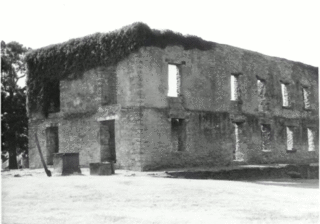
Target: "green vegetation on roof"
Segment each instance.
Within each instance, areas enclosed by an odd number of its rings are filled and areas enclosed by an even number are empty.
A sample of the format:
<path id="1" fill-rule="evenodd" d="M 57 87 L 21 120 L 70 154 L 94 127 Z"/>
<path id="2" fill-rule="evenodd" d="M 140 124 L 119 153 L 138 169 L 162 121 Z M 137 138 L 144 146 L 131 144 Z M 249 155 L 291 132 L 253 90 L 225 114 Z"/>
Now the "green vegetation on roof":
<path id="1" fill-rule="evenodd" d="M 131 53 L 136 51 L 143 46 L 153 46 L 163 48 L 173 45 L 178 45 L 183 46 L 185 50 L 193 49 L 208 50 L 214 48 L 215 43 L 206 41 L 196 36 L 184 36 L 179 33 L 175 33 L 169 30 L 164 31 L 154 30 L 150 29 L 146 24 L 139 22 L 108 33 L 98 33 L 81 38 L 73 39 L 63 43 L 50 46 L 32 51 L 26 55 L 26 61 L 28 68 L 28 89 L 29 111 L 36 111 L 40 109 L 46 116 L 51 103 L 58 98 L 56 95 L 58 91 L 58 86 L 59 80 L 76 78 L 81 76 L 83 72 L 96 67 L 114 65 L 126 57 Z"/>

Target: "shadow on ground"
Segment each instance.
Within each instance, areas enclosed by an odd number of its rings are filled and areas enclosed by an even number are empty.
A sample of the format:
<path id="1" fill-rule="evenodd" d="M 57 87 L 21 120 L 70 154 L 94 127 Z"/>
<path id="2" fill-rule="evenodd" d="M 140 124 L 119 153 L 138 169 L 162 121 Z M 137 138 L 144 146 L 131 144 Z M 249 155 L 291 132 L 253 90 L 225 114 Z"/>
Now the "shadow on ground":
<path id="1" fill-rule="evenodd" d="M 253 182 L 258 184 L 269 185 L 284 186 L 289 187 L 312 188 L 319 188 L 319 170 L 318 166 L 304 165 L 285 165 L 280 167 L 272 167 L 264 166 L 260 167 L 240 166 L 235 169 L 212 171 L 180 171 L 166 172 L 169 178 L 199 179 L 231 180 L 238 181 Z"/>
<path id="2" fill-rule="evenodd" d="M 315 189 L 319 188 L 319 180 L 315 179 L 271 179 L 269 180 L 253 181 L 254 182 L 253 183 L 264 185 L 277 186 L 289 187 L 302 188 L 308 188 Z M 252 182 L 251 180 L 247 182 Z"/>

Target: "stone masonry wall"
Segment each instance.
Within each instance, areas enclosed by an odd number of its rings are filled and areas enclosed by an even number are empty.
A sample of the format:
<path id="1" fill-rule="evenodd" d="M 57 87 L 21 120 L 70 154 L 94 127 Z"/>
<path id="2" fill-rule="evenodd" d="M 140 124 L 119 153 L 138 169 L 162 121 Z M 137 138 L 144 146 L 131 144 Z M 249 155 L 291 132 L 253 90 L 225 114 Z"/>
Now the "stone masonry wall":
<path id="1" fill-rule="evenodd" d="M 206 51 L 192 50 L 184 51 L 182 47 L 174 46 L 163 49 L 151 47 L 145 47 L 120 62 L 116 66 L 96 68 L 85 72 L 81 78 L 74 80 L 64 80 L 60 82 L 60 113 L 50 113 L 47 119 L 36 113 L 31 116 L 29 122 L 29 155 L 31 168 L 41 167 L 41 163 L 34 140 L 34 133 L 37 132 L 42 150 L 46 157 L 46 127 L 57 126 L 59 131 L 59 152 L 80 152 L 80 165 L 87 166 L 92 162 L 100 162 L 100 121 L 115 119 L 116 168 L 139 170 L 157 169 L 166 167 L 213 166 L 227 165 L 240 162 L 234 160 L 236 144 L 235 125 L 238 125 L 239 137 L 238 153 L 242 159 L 241 163 L 271 163 L 275 162 L 288 163 L 305 163 L 318 161 L 319 146 L 318 133 L 318 77 L 316 68 L 287 60 L 265 56 L 260 54 L 224 45 L 217 45 L 214 50 Z M 168 64 L 177 64 L 181 78 L 181 88 L 179 97 L 172 99 L 167 98 L 168 86 Z M 173 145 L 171 122 L 173 119 L 184 119 L 186 136 L 185 149 L 178 152 Z M 261 124 L 270 125 L 270 151 L 262 151 Z M 239 87 L 240 101 L 231 101 L 231 91 L 230 80 L 232 74 L 237 74 Z M 295 152 L 286 152 L 286 126 L 293 127 Z M 287 83 L 290 99 L 290 107 L 282 107 L 281 83 Z M 308 152 L 307 128 L 315 130 L 315 151 Z M 303 96 L 303 89 L 310 91 L 311 109 L 304 109 Z M 263 108 L 259 97 L 257 83 L 258 78 L 264 82 L 264 92 Z"/>
<path id="2" fill-rule="evenodd" d="M 104 70 L 103 68 L 98 68 L 87 71 L 83 74 L 81 78 L 74 80 L 62 80 L 60 83 L 60 112 L 56 113 L 50 113 L 47 118 L 31 115 L 29 121 L 29 148 L 30 168 L 37 168 L 42 166 L 35 142 L 34 133 L 37 132 L 40 146 L 45 158 L 46 156 L 46 128 L 50 126 L 54 126 L 58 127 L 59 145 L 59 152 L 80 152 L 80 165 L 86 164 L 90 161 L 97 161 L 99 153 L 99 143 L 97 139 L 98 135 L 99 127 L 98 123 L 93 115 L 96 114 L 101 104 L 101 84 L 100 80 L 101 74 Z"/>
<path id="3" fill-rule="evenodd" d="M 98 108 L 101 104 L 101 100 L 102 92 L 101 88 L 102 84 L 100 80 L 102 71 L 101 67 L 96 69 L 92 69 L 84 73 L 81 78 L 70 80 L 64 80 L 60 81 L 60 97 L 61 111 L 64 115 L 68 114 L 71 118 L 74 114 L 83 113 L 95 113 Z"/>
<path id="4" fill-rule="evenodd" d="M 266 56 L 261 54 L 224 45 L 218 45 L 215 49 L 208 51 L 190 50 L 185 52 L 181 47 L 175 46 L 162 49 L 151 47 L 143 48 L 137 53 L 130 57 L 136 57 L 136 63 L 141 66 L 138 70 L 142 75 L 143 90 L 141 101 L 143 112 L 143 129 L 141 143 L 143 169 L 154 169 L 158 167 L 173 167 L 228 164 L 233 163 L 233 152 L 235 148 L 235 140 L 234 125 L 238 124 L 240 136 L 239 145 L 242 163 L 268 163 L 279 162 L 288 163 L 292 162 L 299 163 L 316 162 L 318 158 L 318 134 L 315 141 L 316 151 L 308 152 L 307 127 L 318 131 L 318 72 L 317 68 L 288 60 Z M 188 118 L 187 127 L 187 149 L 183 152 L 172 152 L 170 121 L 168 91 L 168 64 L 177 64 L 180 70 L 181 80 L 181 96 L 182 106 Z M 295 146 L 298 152 L 286 152 L 286 126 L 295 126 Z M 262 151 L 262 140 L 261 127 L 262 123 L 270 125 L 271 131 L 270 151 Z M 239 86 L 240 100 L 231 102 L 231 89 L 230 80 L 232 74 L 237 74 Z M 290 107 L 282 107 L 281 83 L 287 83 L 290 100 Z M 311 110 L 304 109 L 303 96 L 303 88 L 307 88 L 310 92 Z M 258 79 L 264 82 L 264 91 L 263 108 L 258 93 Z M 218 134 L 214 131 L 216 126 L 225 127 L 227 131 Z M 195 117 L 211 117 L 208 125 L 206 119 L 201 123 Z M 224 119 L 219 118 L 224 114 Z"/>
<path id="5" fill-rule="evenodd" d="M 311 102 L 314 113 L 311 114 L 316 116 L 318 109 L 318 69 L 298 62 L 294 62 L 283 59 L 266 56 L 255 52 L 248 51 L 225 45 L 218 45 L 214 50 L 206 51 L 194 50 L 184 51 L 183 48 L 175 46 L 162 49 L 151 47 L 140 49 L 139 53 L 131 55 L 131 58 L 136 58 L 136 64 L 140 63 L 143 69 L 141 70 L 143 86 L 142 100 L 142 105 L 148 107 L 167 107 L 168 77 L 168 63 L 180 64 L 180 73 L 182 77 L 181 84 L 181 93 L 184 97 L 186 109 L 192 110 L 209 111 L 229 111 L 231 95 L 231 90 L 230 82 L 231 74 L 237 73 L 241 73 L 239 80 L 242 104 L 242 112 L 250 114 L 258 114 L 258 108 L 257 79 L 264 79 L 266 83 L 266 89 L 269 102 L 269 107 L 274 109 L 269 112 L 273 115 L 289 116 L 294 117 L 306 116 L 304 109 L 303 111 L 302 87 L 307 86 L 311 92 Z M 286 110 L 282 108 L 281 99 L 281 90 L 280 86 L 281 80 L 290 83 L 289 90 L 292 101 L 292 105 L 291 110 Z"/>
<path id="6" fill-rule="evenodd" d="M 144 109 L 143 126 L 142 150 L 143 170 L 155 169 L 173 167 L 177 167 L 206 166 L 206 165 L 213 166 L 229 165 L 232 159 L 234 144 L 234 138 L 233 134 L 234 130 L 227 113 L 196 112 L 192 112 L 186 122 L 186 147 L 184 151 L 178 151 L 173 147 L 172 138 L 171 119 L 167 117 L 166 109 Z"/>
<path id="7" fill-rule="evenodd" d="M 136 81 L 135 77 L 130 77 L 130 71 L 127 66 L 119 64 L 117 67 L 100 67 L 85 72 L 81 78 L 74 80 L 62 80 L 60 83 L 60 92 L 61 108 L 59 113 L 50 113 L 48 119 L 38 114 L 32 114 L 38 116 L 31 116 L 29 120 L 29 145 L 30 167 L 35 168 L 42 167 L 37 148 L 35 142 L 34 133 L 37 132 L 41 148 L 45 158 L 47 153 L 46 148 L 46 128 L 50 126 L 54 126 L 58 127 L 59 139 L 59 152 L 80 152 L 80 166 L 87 166 L 93 162 L 100 162 L 100 121 L 109 120 L 115 120 L 115 140 L 117 161 L 116 168 L 137 169 L 141 169 L 139 164 L 140 142 L 140 112 L 139 107 L 134 106 L 131 99 L 126 99 L 122 96 L 132 97 L 135 88 L 127 89 L 125 85 L 133 86 Z M 124 105 L 117 104 L 118 99 Z M 124 102 L 130 102 L 130 107 Z M 122 97 L 118 97 L 120 93 Z M 117 76 L 117 71 L 120 75 Z M 125 91 L 132 91 L 128 93 Z"/>

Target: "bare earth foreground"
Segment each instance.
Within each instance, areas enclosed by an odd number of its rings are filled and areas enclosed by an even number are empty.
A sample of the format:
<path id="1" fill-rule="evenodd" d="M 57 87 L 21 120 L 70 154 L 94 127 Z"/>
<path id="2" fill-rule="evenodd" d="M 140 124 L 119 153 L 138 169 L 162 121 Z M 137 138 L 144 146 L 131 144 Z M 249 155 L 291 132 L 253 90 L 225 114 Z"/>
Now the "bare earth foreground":
<path id="1" fill-rule="evenodd" d="M 297 180 L 285 179 L 279 180 L 249 181 L 200 180 L 165 178 L 165 172 L 144 173 L 116 170 L 116 175 L 110 176 L 90 176 L 88 169 L 82 168 L 83 175 L 73 176 L 55 176 L 47 178 L 43 170 L 22 170 L 2 172 L 2 223 L 40 224 L 51 223 L 57 224 L 64 223 L 189 223 L 273 223 L 319 223 L 319 180 Z"/>

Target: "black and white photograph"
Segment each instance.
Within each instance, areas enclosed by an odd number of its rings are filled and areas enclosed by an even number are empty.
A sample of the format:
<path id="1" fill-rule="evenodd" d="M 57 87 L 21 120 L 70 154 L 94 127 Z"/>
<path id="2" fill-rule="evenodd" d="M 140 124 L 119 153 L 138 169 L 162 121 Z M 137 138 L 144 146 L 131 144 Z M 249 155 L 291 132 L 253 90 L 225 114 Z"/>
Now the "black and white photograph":
<path id="1" fill-rule="evenodd" d="M 97 0 L 0 0 L 1 80 L 1 223 L 6 224 L 199 224 L 315 224 L 319 223 L 319 87 L 320 17 L 318 1 L 278 0 L 201 0 L 197 1 Z"/>

